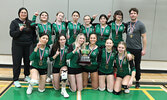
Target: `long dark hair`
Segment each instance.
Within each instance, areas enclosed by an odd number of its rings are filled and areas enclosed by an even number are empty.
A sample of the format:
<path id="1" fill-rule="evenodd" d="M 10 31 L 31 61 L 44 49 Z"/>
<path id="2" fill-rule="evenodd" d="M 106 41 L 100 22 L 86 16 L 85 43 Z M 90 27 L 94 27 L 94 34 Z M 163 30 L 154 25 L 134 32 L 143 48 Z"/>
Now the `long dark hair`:
<path id="1" fill-rule="evenodd" d="M 58 41 L 57 39 L 56 43 L 53 44 L 51 52 L 52 51 L 54 55 L 58 49 L 59 51 L 60 49 L 60 41 L 59 43 L 60 37 L 64 36 L 66 40 L 66 36 L 64 34 L 60 34 L 58 37 Z"/>
<path id="2" fill-rule="evenodd" d="M 115 21 L 116 19 L 116 15 L 121 15 L 122 17 L 122 21 L 123 19 L 123 12 L 121 10 L 117 10 L 117 12 L 116 10 L 113 16 L 113 20 Z"/>
<path id="3" fill-rule="evenodd" d="M 27 12 L 27 16 L 25 20 L 26 22 L 25 23 L 27 27 L 30 27 L 30 23 L 31 23 L 28 18 L 28 11 L 25 7 L 21 7 L 18 12 L 18 16 L 20 17 L 20 13 L 23 9 L 24 10 Z"/>

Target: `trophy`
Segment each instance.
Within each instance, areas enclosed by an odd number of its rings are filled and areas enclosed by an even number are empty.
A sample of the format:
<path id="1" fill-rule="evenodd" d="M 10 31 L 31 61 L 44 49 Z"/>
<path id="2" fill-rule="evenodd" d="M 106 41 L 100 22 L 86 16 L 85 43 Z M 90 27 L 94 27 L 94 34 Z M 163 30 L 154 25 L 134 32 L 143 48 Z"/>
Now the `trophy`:
<path id="1" fill-rule="evenodd" d="M 81 49 L 81 54 L 79 62 L 79 65 L 84 66 L 92 64 L 91 63 L 89 55 L 90 51 L 91 50 L 85 49 Z"/>

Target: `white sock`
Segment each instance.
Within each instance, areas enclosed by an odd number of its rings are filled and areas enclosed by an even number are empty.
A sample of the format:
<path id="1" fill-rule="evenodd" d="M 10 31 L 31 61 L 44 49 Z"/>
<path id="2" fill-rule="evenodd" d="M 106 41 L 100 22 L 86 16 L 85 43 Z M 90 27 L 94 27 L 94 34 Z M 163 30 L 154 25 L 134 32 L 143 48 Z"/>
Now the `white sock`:
<path id="1" fill-rule="evenodd" d="M 38 88 L 39 93 L 40 92 L 44 92 L 46 90 L 44 89 L 42 90 Z"/>

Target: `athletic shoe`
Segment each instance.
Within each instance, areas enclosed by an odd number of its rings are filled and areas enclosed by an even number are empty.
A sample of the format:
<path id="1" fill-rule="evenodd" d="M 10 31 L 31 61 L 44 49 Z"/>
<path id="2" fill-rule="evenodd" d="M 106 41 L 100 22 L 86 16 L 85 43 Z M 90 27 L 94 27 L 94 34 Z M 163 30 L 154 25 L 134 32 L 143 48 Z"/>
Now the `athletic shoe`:
<path id="1" fill-rule="evenodd" d="M 31 94 L 33 89 L 33 86 L 29 84 L 29 85 L 26 92 L 27 94 Z"/>
<path id="2" fill-rule="evenodd" d="M 66 98 L 70 97 L 69 96 L 69 95 L 66 90 L 67 89 L 63 88 L 61 90 L 61 94 Z"/>
<path id="3" fill-rule="evenodd" d="M 27 76 L 23 79 L 25 80 L 23 81 L 30 82 L 31 78 L 28 76 Z"/>
<path id="4" fill-rule="evenodd" d="M 14 83 L 15 87 L 20 88 L 21 86 L 22 85 L 18 82 L 20 81 L 14 81 Z"/>
<path id="5" fill-rule="evenodd" d="M 129 89 L 125 89 L 124 92 L 126 93 L 130 93 L 130 90 Z"/>
<path id="6" fill-rule="evenodd" d="M 140 88 L 140 83 L 138 82 L 137 81 L 135 87 L 136 89 Z"/>

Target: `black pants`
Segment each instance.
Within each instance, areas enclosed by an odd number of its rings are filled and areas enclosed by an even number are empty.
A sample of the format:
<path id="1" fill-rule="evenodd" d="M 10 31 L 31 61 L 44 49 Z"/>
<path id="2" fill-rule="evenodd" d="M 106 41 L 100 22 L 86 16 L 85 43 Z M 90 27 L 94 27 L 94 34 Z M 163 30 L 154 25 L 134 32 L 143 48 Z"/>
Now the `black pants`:
<path id="1" fill-rule="evenodd" d="M 30 74 L 30 62 L 29 58 L 30 54 L 30 46 L 32 45 L 18 45 L 13 42 L 12 43 L 12 52 L 13 66 L 13 81 L 15 81 L 19 80 L 19 78 L 21 67 L 21 62 L 23 57 L 24 67 L 24 75 L 27 76 Z"/>
<path id="2" fill-rule="evenodd" d="M 140 66 L 141 60 L 141 53 L 142 49 L 133 49 L 127 48 L 127 52 L 128 51 L 135 56 L 134 61 L 135 61 L 136 75 L 135 77 L 137 82 L 138 81 L 140 80 L 141 72 Z"/>

